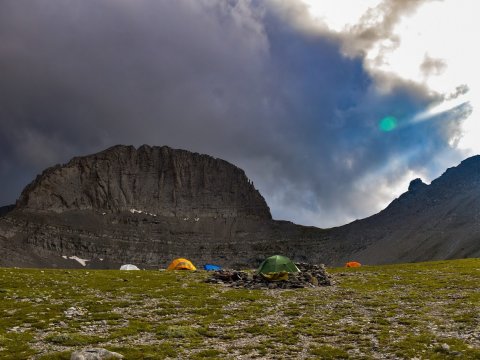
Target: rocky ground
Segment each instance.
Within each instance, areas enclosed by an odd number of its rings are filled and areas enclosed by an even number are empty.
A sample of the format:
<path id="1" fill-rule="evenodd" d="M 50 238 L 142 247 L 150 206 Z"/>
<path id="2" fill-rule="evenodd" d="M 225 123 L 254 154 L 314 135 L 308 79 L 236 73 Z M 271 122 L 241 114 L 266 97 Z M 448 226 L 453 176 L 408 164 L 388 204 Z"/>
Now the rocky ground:
<path id="1" fill-rule="evenodd" d="M 245 289 L 204 282 L 213 274 L 204 271 L 186 272 L 137 271 L 0 269 L 0 359 L 70 359 L 73 352 L 88 348 L 103 348 L 122 355 L 127 359 L 391 359 L 478 359 L 480 355 L 480 292 L 478 286 L 480 259 L 401 265 L 327 269 L 335 286 L 319 286 L 295 289 Z"/>

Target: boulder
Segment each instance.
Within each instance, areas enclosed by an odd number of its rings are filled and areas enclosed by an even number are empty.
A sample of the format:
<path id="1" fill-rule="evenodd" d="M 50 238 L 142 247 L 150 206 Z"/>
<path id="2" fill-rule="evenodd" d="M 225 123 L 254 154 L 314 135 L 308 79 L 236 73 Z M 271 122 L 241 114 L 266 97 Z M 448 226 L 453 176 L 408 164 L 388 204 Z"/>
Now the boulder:
<path id="1" fill-rule="evenodd" d="M 102 360 L 117 359 L 121 359 L 125 358 L 121 354 L 114 352 L 101 348 L 92 348 L 76 351 L 71 355 L 70 360 Z"/>

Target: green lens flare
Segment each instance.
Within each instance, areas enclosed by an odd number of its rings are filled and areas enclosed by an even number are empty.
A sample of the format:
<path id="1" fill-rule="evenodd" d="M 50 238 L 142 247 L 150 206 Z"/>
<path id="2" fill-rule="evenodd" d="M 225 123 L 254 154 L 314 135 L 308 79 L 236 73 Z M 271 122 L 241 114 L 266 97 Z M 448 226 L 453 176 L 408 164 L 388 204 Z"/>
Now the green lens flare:
<path id="1" fill-rule="evenodd" d="M 388 132 L 394 130 L 397 126 L 398 121 L 397 120 L 394 116 L 387 116 L 380 121 L 379 126 L 381 131 Z"/>

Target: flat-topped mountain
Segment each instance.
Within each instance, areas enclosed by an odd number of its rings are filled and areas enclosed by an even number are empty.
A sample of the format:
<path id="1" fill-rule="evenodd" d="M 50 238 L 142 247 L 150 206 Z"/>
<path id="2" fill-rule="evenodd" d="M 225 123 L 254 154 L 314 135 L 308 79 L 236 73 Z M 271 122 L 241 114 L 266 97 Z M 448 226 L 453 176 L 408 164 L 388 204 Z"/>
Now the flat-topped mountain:
<path id="1" fill-rule="evenodd" d="M 412 181 L 407 191 L 378 214 L 340 227 L 325 229 L 297 225 L 290 222 L 273 220 L 266 202 L 242 170 L 223 160 L 182 150 L 144 145 L 137 149 L 131 146 L 116 146 L 96 154 L 75 158 L 66 164 L 47 169 L 25 188 L 15 206 L 0 208 L 0 266 L 70 267 L 75 266 L 114 268 L 123 263 L 133 263 L 146 268 L 164 267 L 175 257 L 188 257 L 195 263 L 213 262 L 224 266 L 253 267 L 272 254 L 284 254 L 296 261 L 340 265 L 350 259 L 372 264 L 480 256 L 480 156 L 475 156 L 448 170 L 428 186 L 419 179 Z"/>
<path id="2" fill-rule="evenodd" d="M 234 217 L 252 216 L 264 219 L 271 219 L 270 211 L 264 199 L 247 178 L 243 170 L 225 161 L 208 156 L 181 150 L 175 150 L 168 147 L 152 147 L 144 145 L 137 149 L 132 146 L 116 146 L 96 154 L 75 158 L 63 166 L 59 165 L 46 170 L 24 189 L 17 203 L 16 208 L 37 211 L 51 211 L 59 213 L 71 210 L 98 210 L 104 212 L 115 212 L 135 210 L 162 216 L 196 217 L 205 216 Z"/>

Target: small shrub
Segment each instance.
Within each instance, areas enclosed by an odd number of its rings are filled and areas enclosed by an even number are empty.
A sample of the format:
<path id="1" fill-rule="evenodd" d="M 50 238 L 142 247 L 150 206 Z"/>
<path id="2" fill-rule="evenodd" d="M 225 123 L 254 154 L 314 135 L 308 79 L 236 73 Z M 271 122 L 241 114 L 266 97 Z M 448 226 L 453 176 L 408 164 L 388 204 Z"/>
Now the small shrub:
<path id="1" fill-rule="evenodd" d="M 48 336 L 45 340 L 54 344 L 66 346 L 79 346 L 84 345 L 95 344 L 102 341 L 102 339 L 95 337 L 72 333 L 66 333 L 60 334 L 56 333 Z"/>
<path id="2" fill-rule="evenodd" d="M 224 359 L 225 357 L 225 353 L 221 351 L 214 349 L 209 349 L 207 350 L 203 350 L 191 356 L 192 359 Z"/>
<path id="3" fill-rule="evenodd" d="M 172 325 L 174 326 L 169 326 L 165 328 L 161 328 L 157 330 L 157 334 L 161 337 L 168 338 L 192 338 L 199 337 L 199 333 L 196 329 L 189 326 L 177 325 Z"/>
<path id="4" fill-rule="evenodd" d="M 318 356 L 322 359 L 328 360 L 331 359 L 348 359 L 349 357 L 348 353 L 344 350 L 327 345 L 322 345 L 324 346 L 314 347 L 310 348 L 310 354 Z"/>

